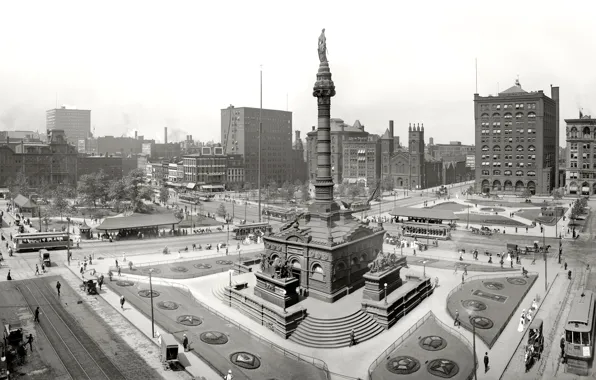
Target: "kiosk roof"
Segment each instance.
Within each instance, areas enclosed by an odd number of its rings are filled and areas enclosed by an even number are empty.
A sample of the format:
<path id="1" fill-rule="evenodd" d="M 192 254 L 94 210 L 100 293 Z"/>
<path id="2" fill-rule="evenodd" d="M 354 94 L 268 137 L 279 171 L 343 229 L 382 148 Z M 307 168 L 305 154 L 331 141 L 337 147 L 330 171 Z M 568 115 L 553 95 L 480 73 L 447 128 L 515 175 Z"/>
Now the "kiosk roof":
<path id="1" fill-rule="evenodd" d="M 133 214 L 126 217 L 115 217 L 105 218 L 101 225 L 97 227 L 97 230 L 114 230 L 138 228 L 147 227 L 177 224 L 181 222 L 172 214 L 154 214 L 150 215 L 140 214 Z"/>
<path id="2" fill-rule="evenodd" d="M 452 211 L 446 210 L 438 210 L 419 208 L 395 207 L 390 213 L 392 216 L 420 218 L 436 220 L 457 220 L 458 218 Z"/>

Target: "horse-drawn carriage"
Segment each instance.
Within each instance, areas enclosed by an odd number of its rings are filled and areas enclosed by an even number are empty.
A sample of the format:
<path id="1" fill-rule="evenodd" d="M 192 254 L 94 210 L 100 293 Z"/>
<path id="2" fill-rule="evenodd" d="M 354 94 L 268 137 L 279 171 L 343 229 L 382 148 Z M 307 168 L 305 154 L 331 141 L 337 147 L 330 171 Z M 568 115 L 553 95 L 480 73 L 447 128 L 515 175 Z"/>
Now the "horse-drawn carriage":
<path id="1" fill-rule="evenodd" d="M 97 282 L 94 280 L 89 280 L 83 281 L 83 284 L 81 285 L 81 289 L 90 295 L 97 295 L 98 293 L 97 286 Z"/>
<path id="2" fill-rule="evenodd" d="M 539 360 L 544 349 L 543 322 L 541 319 L 536 318 L 532 320 L 532 321 L 529 327 L 528 342 L 526 346 L 525 359 L 525 369 L 527 373 L 535 363 Z"/>
<path id="3" fill-rule="evenodd" d="M 471 227 L 471 232 L 474 234 L 489 236 L 492 236 L 493 233 L 490 228 L 483 226 L 480 228 Z"/>
<path id="4" fill-rule="evenodd" d="M 168 370 L 180 364 L 178 356 L 179 350 L 179 344 L 171 334 L 164 334 L 159 337 L 160 349 L 160 358 L 164 368 Z"/>

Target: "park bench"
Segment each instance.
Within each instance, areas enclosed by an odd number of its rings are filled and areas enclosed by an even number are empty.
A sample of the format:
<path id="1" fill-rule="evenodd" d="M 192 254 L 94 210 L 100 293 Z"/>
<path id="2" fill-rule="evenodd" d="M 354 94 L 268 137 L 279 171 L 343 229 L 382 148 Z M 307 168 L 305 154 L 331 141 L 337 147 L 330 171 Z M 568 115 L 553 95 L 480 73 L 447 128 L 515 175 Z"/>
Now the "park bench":
<path id="1" fill-rule="evenodd" d="M 240 290 L 248 288 L 248 283 L 246 282 L 237 282 L 239 283 L 234 283 L 234 289 L 236 290 Z"/>

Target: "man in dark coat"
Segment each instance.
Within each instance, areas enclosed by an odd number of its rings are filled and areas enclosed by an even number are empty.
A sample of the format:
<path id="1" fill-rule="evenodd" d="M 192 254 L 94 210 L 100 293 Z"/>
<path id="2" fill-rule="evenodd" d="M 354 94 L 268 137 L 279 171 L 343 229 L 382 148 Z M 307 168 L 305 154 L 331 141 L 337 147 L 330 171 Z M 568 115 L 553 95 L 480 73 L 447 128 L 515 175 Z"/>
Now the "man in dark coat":
<path id="1" fill-rule="evenodd" d="M 60 296 L 61 295 L 60 288 L 61 290 L 61 285 L 59 281 L 57 281 L 56 287 L 58 295 Z"/>
<path id="2" fill-rule="evenodd" d="M 184 351 L 188 351 L 188 338 L 185 333 L 183 336 L 184 336 L 183 343 Z"/>

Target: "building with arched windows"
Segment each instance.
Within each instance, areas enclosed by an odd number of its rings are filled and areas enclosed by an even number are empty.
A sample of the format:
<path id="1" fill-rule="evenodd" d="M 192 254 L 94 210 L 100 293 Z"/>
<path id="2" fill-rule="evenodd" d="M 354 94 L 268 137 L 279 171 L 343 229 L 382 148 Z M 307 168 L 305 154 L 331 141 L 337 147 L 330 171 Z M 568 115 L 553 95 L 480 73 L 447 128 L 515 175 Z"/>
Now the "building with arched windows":
<path id="1" fill-rule="evenodd" d="M 476 157 L 476 191 L 486 193 L 522 193 L 526 188 L 533 194 L 550 194 L 558 182 L 558 136 L 559 114 L 559 87 L 551 87 L 551 97 L 546 96 L 543 91 L 526 92 L 517 80 L 515 85 L 495 96 L 481 96 L 474 93 Z"/>
<path id="2" fill-rule="evenodd" d="M 566 125 L 566 143 L 567 141 L 565 180 L 567 194 L 571 195 L 586 196 L 596 194 L 596 161 L 593 156 L 596 152 L 596 120 L 589 115 L 584 115 L 580 112 L 579 118 L 575 119 L 565 119 Z"/>

